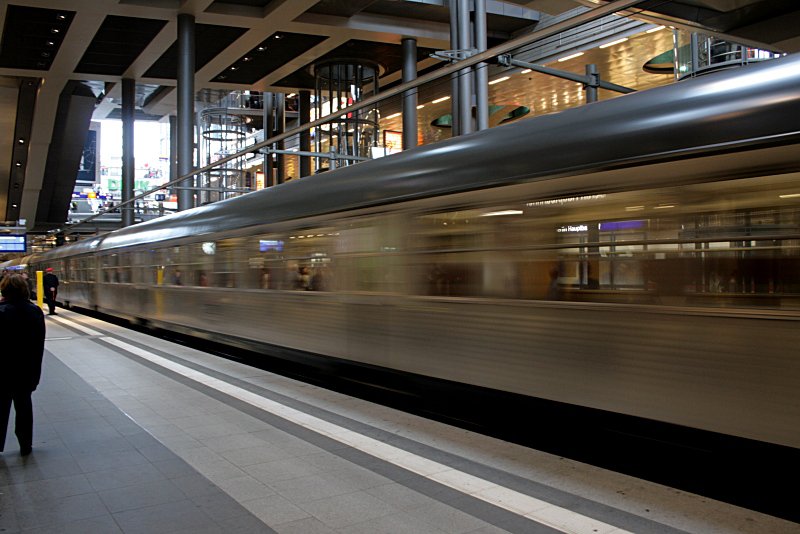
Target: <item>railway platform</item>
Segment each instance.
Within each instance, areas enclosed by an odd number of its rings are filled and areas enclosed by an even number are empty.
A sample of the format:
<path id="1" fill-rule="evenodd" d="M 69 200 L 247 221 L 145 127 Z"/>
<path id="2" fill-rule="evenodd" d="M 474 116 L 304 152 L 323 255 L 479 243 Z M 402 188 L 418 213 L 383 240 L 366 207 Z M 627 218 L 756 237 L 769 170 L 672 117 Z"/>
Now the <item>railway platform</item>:
<path id="1" fill-rule="evenodd" d="M 47 317 L 47 341 L 42 383 L 34 395 L 34 451 L 21 458 L 11 429 L 0 459 L 0 532 L 187 533 L 463 533 L 484 534 L 505 532 L 646 533 L 785 533 L 800 531 L 797 524 L 749 510 L 487 437 L 289 379 L 61 309 L 59 315 Z"/>

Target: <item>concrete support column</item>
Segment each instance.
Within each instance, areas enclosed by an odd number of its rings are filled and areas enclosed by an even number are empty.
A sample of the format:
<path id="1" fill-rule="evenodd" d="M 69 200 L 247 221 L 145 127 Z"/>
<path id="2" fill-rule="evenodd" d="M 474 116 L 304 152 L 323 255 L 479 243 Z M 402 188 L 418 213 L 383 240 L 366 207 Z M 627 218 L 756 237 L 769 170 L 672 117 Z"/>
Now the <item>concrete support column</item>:
<path id="1" fill-rule="evenodd" d="M 300 90 L 298 94 L 298 111 L 299 115 L 298 120 L 300 125 L 304 125 L 311 122 L 311 92 L 307 90 Z M 310 176 L 311 172 L 311 158 L 308 156 L 300 156 L 300 177 Z M 310 134 L 309 130 L 300 133 L 299 137 L 300 151 L 311 152 Z"/>
<path id="2" fill-rule="evenodd" d="M 135 174 L 134 147 L 135 101 L 136 94 L 135 85 L 135 80 L 126 78 L 122 82 L 122 199 L 123 203 L 130 201 L 133 197 Z M 134 206 L 127 204 L 121 208 L 121 219 L 123 227 L 134 225 Z"/>
<path id="3" fill-rule="evenodd" d="M 178 14 L 178 71 L 177 75 L 178 105 L 178 175 L 182 176 L 192 172 L 194 155 L 194 84 L 196 51 L 195 42 L 195 19 L 192 15 L 184 14 Z M 189 209 L 194 206 L 193 183 L 194 179 L 190 178 L 179 182 L 178 196 L 178 211 Z"/>
<path id="4" fill-rule="evenodd" d="M 488 66 L 484 61 L 474 66 L 476 113 L 476 131 L 488 129 L 489 125 L 488 82 Z M 474 30 L 475 46 L 477 53 L 484 52 L 487 48 L 486 2 L 486 0 L 474 0 L 475 11 L 474 18 Z"/>
<path id="5" fill-rule="evenodd" d="M 25 188 L 25 180 L 28 163 L 29 148 L 32 131 L 33 116 L 38 93 L 40 86 L 40 80 L 33 78 L 23 78 L 20 82 L 16 108 L 16 115 L 14 119 L 13 146 L 11 150 L 11 165 L 8 171 L 9 178 L 7 196 L 4 200 L 0 194 L 0 207 L 5 202 L 4 221 L 18 221 L 21 217 L 21 208 L 23 204 L 23 195 Z M 31 218 L 25 223 L 28 229 L 32 228 L 36 221 Z M 26 142 L 18 143 L 19 138 Z M 35 209 L 30 212 L 35 213 Z"/>

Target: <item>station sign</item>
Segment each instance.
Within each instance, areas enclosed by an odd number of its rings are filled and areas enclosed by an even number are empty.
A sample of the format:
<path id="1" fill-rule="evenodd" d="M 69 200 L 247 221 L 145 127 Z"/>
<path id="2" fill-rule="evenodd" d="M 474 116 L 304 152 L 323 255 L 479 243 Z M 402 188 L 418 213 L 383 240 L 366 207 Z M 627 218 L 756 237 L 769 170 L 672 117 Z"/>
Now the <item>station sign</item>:
<path id="1" fill-rule="evenodd" d="M 27 243 L 25 234 L 0 234 L 0 253 L 23 253 L 27 251 Z"/>

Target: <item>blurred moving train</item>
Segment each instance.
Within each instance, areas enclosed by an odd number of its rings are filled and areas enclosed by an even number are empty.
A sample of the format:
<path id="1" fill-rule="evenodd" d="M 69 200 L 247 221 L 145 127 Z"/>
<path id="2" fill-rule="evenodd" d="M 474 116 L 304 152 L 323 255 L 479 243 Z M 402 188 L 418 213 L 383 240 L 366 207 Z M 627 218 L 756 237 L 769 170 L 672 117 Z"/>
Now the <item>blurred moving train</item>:
<path id="1" fill-rule="evenodd" d="M 13 262 L 33 271 L 54 267 L 62 282 L 60 298 L 66 304 L 240 345 L 271 348 L 290 359 L 292 352 L 418 376 L 644 418 L 796 448 L 800 445 L 800 55 L 788 57 L 497 127 L 164 217 Z"/>

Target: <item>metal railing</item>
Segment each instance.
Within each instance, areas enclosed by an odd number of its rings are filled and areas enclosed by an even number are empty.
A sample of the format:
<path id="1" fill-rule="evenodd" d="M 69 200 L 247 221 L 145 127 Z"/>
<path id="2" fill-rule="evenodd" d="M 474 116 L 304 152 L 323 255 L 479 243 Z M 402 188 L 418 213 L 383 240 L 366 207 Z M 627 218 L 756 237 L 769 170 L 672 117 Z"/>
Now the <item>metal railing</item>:
<path id="1" fill-rule="evenodd" d="M 335 111 L 326 116 L 301 125 L 259 142 L 255 143 L 186 174 L 134 196 L 130 199 L 115 206 L 113 211 L 133 209 L 134 203 L 162 190 L 176 186 L 193 177 L 224 167 L 227 163 L 254 153 L 261 154 L 270 150 L 270 146 L 286 139 L 339 120 L 342 115 L 370 108 L 383 101 L 400 96 L 409 91 L 438 80 L 447 79 L 451 76 L 480 63 L 489 62 L 500 56 L 524 47 L 618 12 L 632 8 L 645 0 L 615 0 L 605 5 L 597 7 L 528 34 L 519 36 L 499 45 L 482 52 L 478 52 L 464 59 L 418 77 L 414 80 L 383 89 L 380 93 L 371 96 L 349 106 Z M 89 223 L 112 210 L 105 209 L 70 226 L 50 232 L 73 233 L 78 226 Z"/>

